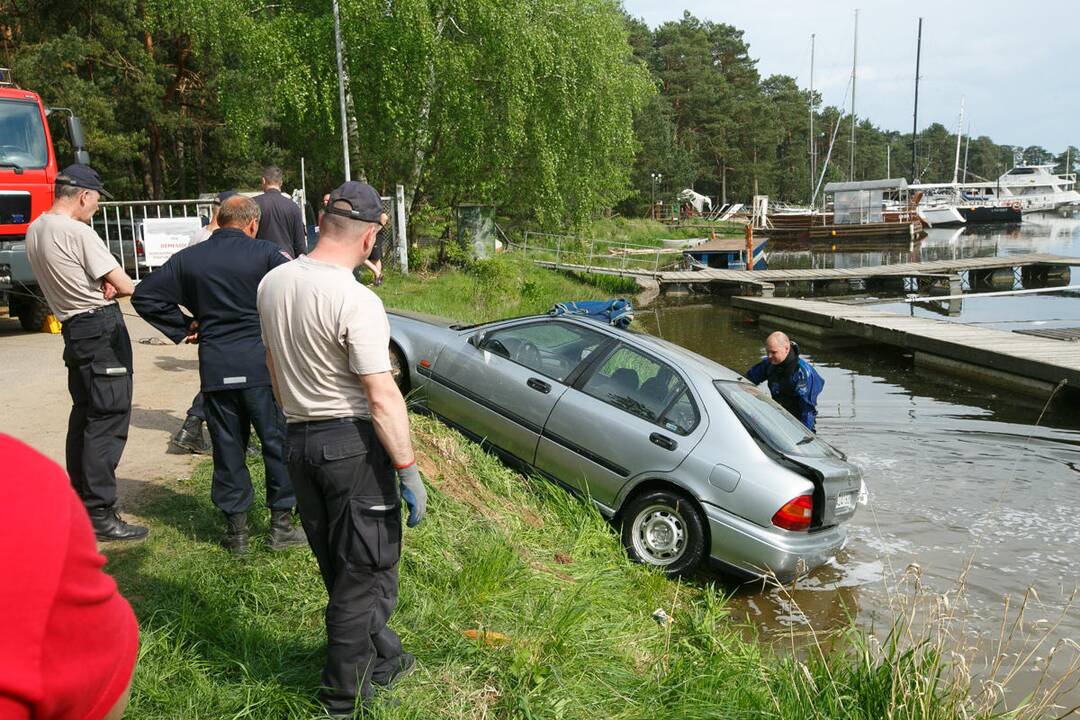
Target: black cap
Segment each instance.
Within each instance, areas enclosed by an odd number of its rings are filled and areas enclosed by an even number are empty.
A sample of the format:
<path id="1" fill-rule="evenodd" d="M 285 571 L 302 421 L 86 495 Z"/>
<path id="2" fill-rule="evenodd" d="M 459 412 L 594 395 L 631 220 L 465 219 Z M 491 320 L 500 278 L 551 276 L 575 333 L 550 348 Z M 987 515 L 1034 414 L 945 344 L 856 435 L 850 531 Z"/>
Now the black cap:
<path id="1" fill-rule="evenodd" d="M 224 201 L 234 196 L 239 195 L 238 191 L 232 190 L 227 190 L 219 193 L 215 196 L 213 200 L 213 204 L 220 205 L 224 203 Z"/>
<path id="2" fill-rule="evenodd" d="M 382 200 L 377 191 L 368 184 L 356 181 L 350 181 L 341 185 L 330 193 L 330 202 L 325 211 L 327 213 L 364 221 L 372 223 L 380 223 L 383 212 Z M 335 206 L 336 201 L 343 201 L 348 203 L 351 210 Z"/>
<path id="3" fill-rule="evenodd" d="M 104 190 L 103 185 L 98 172 L 88 165 L 72 164 L 65 168 L 55 179 L 55 183 L 97 191 L 108 199 L 112 199 L 112 195 Z"/>

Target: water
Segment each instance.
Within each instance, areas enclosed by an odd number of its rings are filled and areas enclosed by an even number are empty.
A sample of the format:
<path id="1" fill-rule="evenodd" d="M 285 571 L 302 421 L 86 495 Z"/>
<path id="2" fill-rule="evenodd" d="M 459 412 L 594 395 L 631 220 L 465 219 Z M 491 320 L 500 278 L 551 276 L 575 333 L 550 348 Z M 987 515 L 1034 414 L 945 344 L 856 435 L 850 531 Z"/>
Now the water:
<path id="1" fill-rule="evenodd" d="M 1017 603 L 1032 586 L 1040 599 L 1028 612 L 1029 620 L 1057 618 L 1078 582 L 1077 562 L 1080 558 L 1080 415 L 1071 403 L 1052 404 L 1039 423 L 1043 402 L 916 370 L 901 351 L 804 345 L 804 352 L 827 381 L 819 403 L 818 432 L 862 468 L 870 493 L 870 505 L 861 508 L 850 525 L 849 543 L 832 564 L 814 571 L 789 598 L 786 591 L 737 591 L 733 607 L 765 636 L 782 637 L 845 627 L 853 616 L 860 625 L 886 631 L 894 615 L 889 602 L 907 567 L 917 562 L 924 583 L 937 592 L 951 591 L 966 568 L 968 627 L 985 647 L 1000 628 L 1005 596 Z M 743 372 L 761 357 L 763 337 L 724 301 L 664 304 L 638 315 L 645 329 Z M 1080 256 L 1080 222 L 1054 219 L 998 231 L 932 233 L 917 253 L 998 254 L 1041 251 Z M 1080 327 L 1080 297 L 1018 297 L 965 301 L 966 320 L 1006 327 L 1018 318 L 1036 322 L 1061 315 Z M 1072 607 L 1050 635 L 1050 643 L 1026 662 L 1010 696 L 1013 700 L 1033 688 L 1041 665 L 1034 658 L 1045 655 L 1054 641 L 1080 638 L 1080 608 Z M 778 262 L 851 264 L 865 260 L 865 253 L 779 253 Z M 1080 705 L 1080 692 L 1074 690 L 1067 700 Z M 912 260 L 896 255 L 893 263 Z"/>

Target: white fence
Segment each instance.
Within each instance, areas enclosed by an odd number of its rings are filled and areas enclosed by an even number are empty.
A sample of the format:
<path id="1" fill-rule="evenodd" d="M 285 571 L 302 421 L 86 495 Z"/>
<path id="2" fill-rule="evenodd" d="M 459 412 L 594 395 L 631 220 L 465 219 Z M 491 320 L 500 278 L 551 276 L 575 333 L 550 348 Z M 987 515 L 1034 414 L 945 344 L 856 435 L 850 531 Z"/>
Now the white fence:
<path id="1" fill-rule="evenodd" d="M 146 219 L 199 217 L 208 222 L 212 212 L 212 197 L 199 199 L 144 201 L 109 201 L 100 203 L 98 213 L 92 218 L 91 225 L 127 273 L 137 280 L 152 270 L 147 264 L 144 243 L 144 229 Z M 396 196 L 382 196 L 383 207 L 389 218 L 387 225 L 379 232 L 378 240 L 381 244 L 384 267 L 396 268 L 406 274 L 408 270 L 405 209 L 403 188 L 399 185 Z M 309 249 L 317 242 L 317 234 L 311 230 L 317 221 L 316 208 L 304 202 L 298 190 L 298 204 L 302 206 Z"/>

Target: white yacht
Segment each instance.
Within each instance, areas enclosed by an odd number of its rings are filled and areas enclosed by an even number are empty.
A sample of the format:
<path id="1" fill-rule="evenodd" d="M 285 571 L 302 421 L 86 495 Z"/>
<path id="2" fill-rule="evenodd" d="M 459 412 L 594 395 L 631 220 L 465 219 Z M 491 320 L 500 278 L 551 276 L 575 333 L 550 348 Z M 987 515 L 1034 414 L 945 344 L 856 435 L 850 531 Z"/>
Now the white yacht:
<path id="1" fill-rule="evenodd" d="M 917 184 L 908 187 L 912 190 L 922 190 L 926 192 L 950 188 L 959 192 L 966 201 L 984 202 L 988 201 L 1008 205 L 1024 213 L 1057 212 L 1068 215 L 1080 210 L 1080 193 L 1076 189 L 1076 174 L 1054 174 L 1054 165 L 1018 165 L 999 177 L 996 182 Z"/>

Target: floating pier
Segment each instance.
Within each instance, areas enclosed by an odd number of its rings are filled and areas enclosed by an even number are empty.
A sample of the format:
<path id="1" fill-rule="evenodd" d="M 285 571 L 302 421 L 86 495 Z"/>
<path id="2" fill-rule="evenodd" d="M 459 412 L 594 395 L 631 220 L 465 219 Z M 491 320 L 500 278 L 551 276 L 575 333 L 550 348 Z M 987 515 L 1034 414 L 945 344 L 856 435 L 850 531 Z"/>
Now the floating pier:
<path id="1" fill-rule="evenodd" d="M 870 267 L 772 270 L 740 270 L 713 268 L 697 270 L 661 271 L 563 263 L 536 260 L 537 265 L 576 272 L 628 276 L 651 279 L 659 284 L 661 292 L 685 293 L 695 286 L 722 293 L 771 296 L 778 285 L 801 285 L 812 291 L 827 290 L 834 293 L 847 289 L 861 291 L 920 291 L 935 284 L 947 285 L 950 294 L 969 289 L 991 286 L 995 274 L 1011 272 L 1010 287 L 1044 283 L 1051 274 L 1067 275 L 1069 266 L 1080 266 L 1080 258 L 1040 253 L 906 263 Z"/>
<path id="2" fill-rule="evenodd" d="M 1071 395 L 1080 390 L 1080 344 L 1060 340 L 933 319 L 876 311 L 867 306 L 805 299 L 736 297 L 732 299 L 732 305 L 755 316 L 760 325 L 773 329 L 785 329 L 798 339 L 859 344 L 885 344 L 913 354 L 916 366 L 963 377 L 975 381 L 1045 398 L 1064 380 Z"/>

